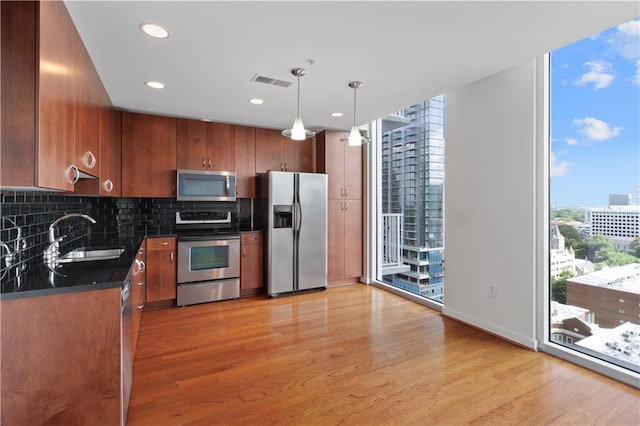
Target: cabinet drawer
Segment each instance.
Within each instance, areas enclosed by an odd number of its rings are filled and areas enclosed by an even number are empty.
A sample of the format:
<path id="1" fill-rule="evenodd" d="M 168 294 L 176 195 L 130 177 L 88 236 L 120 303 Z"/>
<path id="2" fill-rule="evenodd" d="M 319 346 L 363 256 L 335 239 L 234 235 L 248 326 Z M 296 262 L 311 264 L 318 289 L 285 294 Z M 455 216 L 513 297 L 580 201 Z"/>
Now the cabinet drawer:
<path id="1" fill-rule="evenodd" d="M 175 244 L 175 237 L 163 237 L 161 238 L 148 238 L 146 243 L 148 250 L 152 250 L 165 249 L 174 248 Z"/>
<path id="2" fill-rule="evenodd" d="M 241 236 L 241 244 L 244 245 L 258 244 L 262 244 L 262 233 L 260 232 L 252 232 L 250 233 L 242 233 Z"/>

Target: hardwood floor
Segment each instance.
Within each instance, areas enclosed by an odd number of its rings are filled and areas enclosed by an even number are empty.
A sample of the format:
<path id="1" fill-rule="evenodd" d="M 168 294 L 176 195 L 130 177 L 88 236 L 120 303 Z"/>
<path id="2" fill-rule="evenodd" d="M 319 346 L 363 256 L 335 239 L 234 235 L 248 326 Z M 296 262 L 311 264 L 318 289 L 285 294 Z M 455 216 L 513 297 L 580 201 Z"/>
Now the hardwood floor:
<path id="1" fill-rule="evenodd" d="M 639 402 L 640 392 L 631 387 L 550 356 L 524 349 L 442 316 L 434 311 L 374 287 L 356 284 L 331 288 L 326 291 L 267 300 L 261 297 L 144 312 L 134 367 L 134 382 L 127 425 L 258 425 L 281 424 L 313 425 L 442 424 L 575 424 L 640 425 Z"/>

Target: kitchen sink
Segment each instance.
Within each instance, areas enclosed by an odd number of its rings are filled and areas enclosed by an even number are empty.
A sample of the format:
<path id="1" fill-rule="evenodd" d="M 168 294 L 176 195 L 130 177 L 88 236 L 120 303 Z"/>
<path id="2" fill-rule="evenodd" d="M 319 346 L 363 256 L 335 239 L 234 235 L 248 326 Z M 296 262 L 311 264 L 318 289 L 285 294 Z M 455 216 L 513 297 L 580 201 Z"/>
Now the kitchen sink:
<path id="1" fill-rule="evenodd" d="M 117 259 L 124 252 L 124 248 L 111 248 L 97 249 L 77 248 L 63 255 L 58 258 L 58 263 L 68 263 L 90 261 L 106 260 Z"/>

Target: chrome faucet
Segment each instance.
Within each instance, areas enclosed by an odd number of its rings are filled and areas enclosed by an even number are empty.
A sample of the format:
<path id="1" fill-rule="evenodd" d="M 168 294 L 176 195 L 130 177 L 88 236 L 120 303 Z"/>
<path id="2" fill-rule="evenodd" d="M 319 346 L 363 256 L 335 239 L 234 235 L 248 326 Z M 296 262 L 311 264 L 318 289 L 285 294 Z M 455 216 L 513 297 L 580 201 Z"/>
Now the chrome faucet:
<path id="1" fill-rule="evenodd" d="M 66 235 L 60 236 L 56 238 L 55 233 L 56 225 L 62 221 L 70 218 L 79 217 L 88 220 L 90 223 L 95 224 L 96 220 L 85 214 L 75 213 L 71 213 L 62 216 L 54 221 L 49 227 L 49 244 L 43 255 L 43 259 L 50 272 L 49 275 L 49 279 L 52 285 L 54 284 L 53 279 L 54 274 L 65 276 L 55 270 L 59 265 L 59 243 L 68 236 Z"/>

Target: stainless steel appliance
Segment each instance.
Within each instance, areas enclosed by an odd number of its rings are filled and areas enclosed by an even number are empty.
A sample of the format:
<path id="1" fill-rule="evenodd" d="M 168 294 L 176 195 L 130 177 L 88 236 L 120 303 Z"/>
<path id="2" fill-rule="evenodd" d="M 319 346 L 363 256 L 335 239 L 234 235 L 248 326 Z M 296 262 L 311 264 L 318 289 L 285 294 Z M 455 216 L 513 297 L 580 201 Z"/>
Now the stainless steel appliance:
<path id="1" fill-rule="evenodd" d="M 266 233 L 267 273 L 267 293 L 270 298 L 283 294 L 316 289 L 327 289 L 327 174 L 283 172 L 272 171 L 260 176 L 261 207 Z"/>
<path id="2" fill-rule="evenodd" d="M 130 397 L 132 385 L 132 375 L 133 355 L 131 333 L 132 311 L 133 313 L 132 301 L 130 297 L 131 291 L 131 272 L 126 277 L 121 292 L 121 388 L 120 400 L 121 412 L 121 425 L 125 425 L 128 411 L 128 405 Z"/>
<path id="3" fill-rule="evenodd" d="M 199 303 L 238 298 L 240 292 L 239 273 L 240 243 L 237 217 L 231 210 L 221 211 L 206 210 L 208 211 L 185 211 L 176 213 L 176 228 L 178 232 L 177 269 L 177 306 L 184 306 Z"/>
<path id="4" fill-rule="evenodd" d="M 221 171 L 197 170 L 177 169 L 177 190 L 176 199 L 180 201 L 236 201 L 236 177 L 235 172 Z"/>

